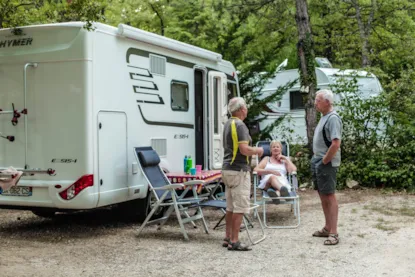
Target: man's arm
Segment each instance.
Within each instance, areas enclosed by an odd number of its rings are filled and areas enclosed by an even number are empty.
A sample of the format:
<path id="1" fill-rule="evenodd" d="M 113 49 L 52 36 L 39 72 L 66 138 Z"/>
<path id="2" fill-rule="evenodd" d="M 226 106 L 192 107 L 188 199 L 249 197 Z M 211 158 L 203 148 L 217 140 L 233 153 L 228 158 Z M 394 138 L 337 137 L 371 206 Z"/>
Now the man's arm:
<path id="1" fill-rule="evenodd" d="M 325 155 L 322 160 L 323 164 L 326 164 L 330 162 L 333 158 L 339 149 L 340 148 L 341 140 L 339 139 L 333 139 L 330 147 Z"/>
<path id="2" fill-rule="evenodd" d="M 243 143 L 239 143 L 239 151 L 240 151 L 242 155 L 247 156 L 258 155 L 260 158 L 263 154 L 263 148 L 259 147 L 252 147 L 248 145 L 248 143 L 241 142 Z"/>

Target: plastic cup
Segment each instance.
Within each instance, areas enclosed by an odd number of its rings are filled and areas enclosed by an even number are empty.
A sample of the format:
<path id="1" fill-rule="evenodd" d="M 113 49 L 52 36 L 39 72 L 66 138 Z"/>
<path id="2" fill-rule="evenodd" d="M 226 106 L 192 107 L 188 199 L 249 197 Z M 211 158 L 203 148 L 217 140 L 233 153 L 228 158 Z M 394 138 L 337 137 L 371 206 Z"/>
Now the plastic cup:
<path id="1" fill-rule="evenodd" d="M 196 175 L 196 170 L 197 172 L 196 168 L 191 168 L 190 171 L 191 176 L 192 175 Z"/>
<path id="2" fill-rule="evenodd" d="M 201 173 L 202 169 L 202 165 L 196 165 L 196 171 L 197 173 Z"/>

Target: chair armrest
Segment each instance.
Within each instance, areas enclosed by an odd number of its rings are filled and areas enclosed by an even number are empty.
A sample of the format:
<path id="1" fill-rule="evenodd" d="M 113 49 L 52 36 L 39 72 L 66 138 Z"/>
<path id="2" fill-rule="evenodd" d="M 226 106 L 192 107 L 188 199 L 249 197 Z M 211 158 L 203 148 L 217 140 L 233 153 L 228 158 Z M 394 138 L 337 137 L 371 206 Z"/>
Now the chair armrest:
<path id="1" fill-rule="evenodd" d="M 182 183 L 182 185 L 189 186 L 201 185 L 205 184 L 205 182 L 201 180 L 192 180 L 190 181 L 189 181 Z"/>
<path id="2" fill-rule="evenodd" d="M 296 177 L 297 173 L 298 172 L 294 171 L 289 174 L 294 176 L 295 175 Z"/>
<path id="3" fill-rule="evenodd" d="M 162 187 L 155 187 L 152 189 L 157 190 L 168 190 L 183 189 L 184 187 L 184 185 L 182 184 L 169 184 L 171 185 L 167 185 Z"/>

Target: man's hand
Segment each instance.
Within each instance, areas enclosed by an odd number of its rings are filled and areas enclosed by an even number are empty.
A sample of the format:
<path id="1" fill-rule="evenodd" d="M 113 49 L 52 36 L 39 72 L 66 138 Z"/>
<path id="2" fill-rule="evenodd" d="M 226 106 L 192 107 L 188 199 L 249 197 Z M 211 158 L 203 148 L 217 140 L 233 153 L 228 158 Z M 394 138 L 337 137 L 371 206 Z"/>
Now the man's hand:
<path id="1" fill-rule="evenodd" d="M 257 153 L 258 157 L 262 157 L 264 152 L 264 149 L 261 147 L 257 147 Z"/>

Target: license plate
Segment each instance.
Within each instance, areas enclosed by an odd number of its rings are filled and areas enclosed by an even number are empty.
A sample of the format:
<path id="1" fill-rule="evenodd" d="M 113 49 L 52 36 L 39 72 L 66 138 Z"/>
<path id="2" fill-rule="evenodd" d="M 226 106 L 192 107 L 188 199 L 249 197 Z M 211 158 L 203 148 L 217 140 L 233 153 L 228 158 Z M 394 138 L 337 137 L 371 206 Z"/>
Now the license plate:
<path id="1" fill-rule="evenodd" d="M 32 196 L 32 187 L 22 186 L 14 186 L 9 189 L 2 192 L 1 195 L 8 196 Z"/>

